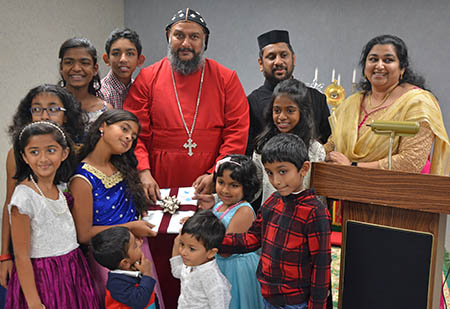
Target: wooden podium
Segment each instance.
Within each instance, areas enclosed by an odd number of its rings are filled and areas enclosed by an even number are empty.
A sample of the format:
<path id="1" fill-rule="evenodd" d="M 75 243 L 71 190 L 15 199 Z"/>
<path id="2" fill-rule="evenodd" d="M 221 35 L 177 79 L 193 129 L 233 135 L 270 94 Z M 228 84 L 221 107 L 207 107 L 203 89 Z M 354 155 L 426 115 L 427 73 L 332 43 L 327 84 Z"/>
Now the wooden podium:
<path id="1" fill-rule="evenodd" d="M 426 308 L 439 308 L 441 291 L 446 219 L 446 214 L 450 212 L 450 177 L 435 176 L 376 169 L 371 169 L 322 163 L 314 163 L 312 171 L 311 184 L 318 194 L 335 199 L 340 199 L 344 201 L 343 223 L 343 238 L 341 254 L 339 297 L 339 308 L 345 309 L 356 307 L 345 305 L 352 302 L 345 301 L 343 306 L 343 299 L 351 299 L 354 295 L 345 294 L 344 281 L 346 274 L 345 264 L 346 254 L 346 241 L 354 236 L 361 238 L 365 234 L 355 235 L 347 235 L 347 226 L 355 221 L 382 229 L 392 227 L 397 230 L 426 235 L 430 235 L 430 251 L 429 280 L 425 285 L 428 289 L 425 296 Z M 393 308 L 389 305 L 394 299 L 386 299 L 384 308 Z M 381 277 L 379 282 L 389 282 L 395 278 Z M 387 266 L 385 260 L 383 265 L 372 265 L 381 269 Z M 412 261 L 416 258 L 414 250 L 410 253 Z M 384 293 L 380 293 L 374 296 L 382 298 Z M 407 288 L 411 281 L 404 283 Z M 360 308 L 367 308 L 371 306 L 360 306 Z M 385 253 L 379 251 L 380 257 Z M 402 266 L 402 262 L 396 266 Z"/>

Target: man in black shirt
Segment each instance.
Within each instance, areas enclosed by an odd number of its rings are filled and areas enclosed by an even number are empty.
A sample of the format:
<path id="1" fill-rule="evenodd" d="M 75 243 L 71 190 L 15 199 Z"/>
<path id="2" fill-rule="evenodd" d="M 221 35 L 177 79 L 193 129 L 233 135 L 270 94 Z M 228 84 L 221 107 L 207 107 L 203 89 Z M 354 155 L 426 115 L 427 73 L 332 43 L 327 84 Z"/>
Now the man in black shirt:
<path id="1" fill-rule="evenodd" d="M 273 30 L 260 35 L 257 39 L 260 51 L 258 61 L 261 73 L 262 71 L 265 77 L 265 81 L 263 85 L 254 91 L 247 97 L 250 109 L 250 123 L 249 136 L 246 154 L 251 156 L 254 149 L 253 139 L 262 132 L 266 124 L 264 118 L 265 110 L 269 105 L 272 99 L 273 88 L 281 81 L 291 78 L 295 67 L 296 60 L 296 56 L 290 44 L 288 31 L 282 30 Z M 308 88 L 311 99 L 317 138 L 322 143 L 326 142 L 331 132 L 330 126 L 328 120 L 330 113 L 326 101 L 325 95 L 312 88 Z"/>

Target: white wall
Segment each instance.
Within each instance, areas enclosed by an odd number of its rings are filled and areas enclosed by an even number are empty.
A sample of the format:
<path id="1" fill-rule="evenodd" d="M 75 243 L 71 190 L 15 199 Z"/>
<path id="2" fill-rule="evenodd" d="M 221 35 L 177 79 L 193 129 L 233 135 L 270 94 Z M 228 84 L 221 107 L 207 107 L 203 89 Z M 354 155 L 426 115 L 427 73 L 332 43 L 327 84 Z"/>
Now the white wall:
<path id="1" fill-rule="evenodd" d="M 58 48 L 67 39 L 74 36 L 83 36 L 89 38 L 96 47 L 101 56 L 104 51 L 104 46 L 107 36 L 113 29 L 124 25 L 124 0 L 116 0 L 0 0 L 0 91 L 1 95 L 0 128 L 0 187 L 0 210 L 4 202 L 6 173 L 4 167 L 7 153 L 11 146 L 6 130 L 20 101 L 32 87 L 45 83 L 55 83 L 59 80 L 58 67 Z M 101 77 L 108 71 L 100 57 L 100 69 Z"/>
<path id="2" fill-rule="evenodd" d="M 439 100 L 447 129 L 450 130 L 450 102 L 447 96 L 450 46 L 449 32 L 450 26 L 450 0 L 385 0 L 371 1 L 349 0 L 334 1 L 328 0 L 257 0 L 174 0 L 162 2 L 158 0 L 133 0 L 125 2 L 125 25 L 136 30 L 141 37 L 143 45 L 143 53 L 148 57 L 144 67 L 160 59 L 167 54 L 167 44 L 165 38 L 164 29 L 176 11 L 188 7 L 195 9 L 204 17 L 211 32 L 206 56 L 214 59 L 232 69 L 236 70 L 246 92 L 249 93 L 263 83 L 263 77 L 257 65 L 258 48 L 256 39 L 258 35 L 273 29 L 285 29 L 289 31 L 292 45 L 296 53 L 297 66 L 294 72 L 295 77 L 305 82 L 310 82 L 314 76 L 314 68 L 319 67 L 319 81 L 326 85 L 330 84 L 332 68 L 341 74 L 342 85 L 346 88 L 347 94 L 351 92 L 352 69 L 356 68 L 363 45 L 376 36 L 382 34 L 394 34 L 402 38 L 408 47 L 413 68 L 425 77 L 428 85 Z M 362 77 L 358 67 L 358 80 Z"/>

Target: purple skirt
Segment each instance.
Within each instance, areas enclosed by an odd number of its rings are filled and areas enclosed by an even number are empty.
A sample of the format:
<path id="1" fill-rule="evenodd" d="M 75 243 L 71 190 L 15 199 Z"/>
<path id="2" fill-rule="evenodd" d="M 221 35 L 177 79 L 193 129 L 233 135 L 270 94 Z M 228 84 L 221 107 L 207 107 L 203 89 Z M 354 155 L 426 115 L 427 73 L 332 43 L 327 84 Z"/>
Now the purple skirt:
<path id="1" fill-rule="evenodd" d="M 105 296 L 106 284 L 109 270 L 98 263 L 95 260 L 92 253 L 92 250 L 89 250 L 88 257 L 88 262 L 92 275 L 94 281 L 95 291 L 98 296 L 101 300 L 99 308 L 105 308 Z M 152 264 L 152 276 L 157 282 L 155 286 L 155 292 L 158 298 L 160 309 L 165 309 L 165 308 L 155 266 L 149 247 L 147 237 L 144 237 L 142 245 L 142 250 L 146 258 L 150 260 Z"/>
<path id="2" fill-rule="evenodd" d="M 64 255 L 52 257 L 36 258 L 31 258 L 35 280 L 36 287 L 42 303 L 49 309 L 58 308 L 99 308 L 98 300 L 94 290 L 93 283 L 86 260 L 81 250 L 78 248 Z M 28 308 L 26 300 L 21 288 L 15 265 L 12 270 L 11 278 L 8 285 L 5 308 Z"/>

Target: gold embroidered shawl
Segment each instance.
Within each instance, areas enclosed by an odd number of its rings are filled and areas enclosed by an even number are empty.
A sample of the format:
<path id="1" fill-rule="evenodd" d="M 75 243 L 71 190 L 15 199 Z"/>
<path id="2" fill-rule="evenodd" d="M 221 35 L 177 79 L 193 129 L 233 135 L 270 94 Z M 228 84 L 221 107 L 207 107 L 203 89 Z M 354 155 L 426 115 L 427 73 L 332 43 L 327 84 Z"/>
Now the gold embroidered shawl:
<path id="1" fill-rule="evenodd" d="M 412 89 L 404 94 L 399 98 L 390 106 L 386 108 L 384 113 L 379 120 L 390 121 L 415 121 L 419 122 L 426 121 L 430 127 L 435 136 L 433 156 L 431 162 L 431 174 L 443 175 L 448 176 L 450 171 L 450 145 L 448 136 L 445 129 L 439 104 L 436 99 L 430 92 L 420 89 Z M 348 157 L 350 161 L 370 162 L 379 160 L 387 157 L 389 146 L 389 136 L 373 134 L 372 130 L 367 130 L 358 137 L 358 130 L 361 102 L 363 98 L 363 92 L 358 92 L 345 100 L 329 118 L 332 131 L 333 141 L 336 146 L 336 150 L 342 153 Z M 396 137 L 393 146 L 394 154 L 399 145 L 399 137 Z"/>

